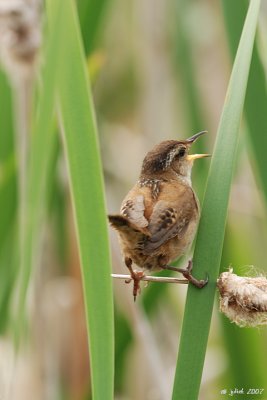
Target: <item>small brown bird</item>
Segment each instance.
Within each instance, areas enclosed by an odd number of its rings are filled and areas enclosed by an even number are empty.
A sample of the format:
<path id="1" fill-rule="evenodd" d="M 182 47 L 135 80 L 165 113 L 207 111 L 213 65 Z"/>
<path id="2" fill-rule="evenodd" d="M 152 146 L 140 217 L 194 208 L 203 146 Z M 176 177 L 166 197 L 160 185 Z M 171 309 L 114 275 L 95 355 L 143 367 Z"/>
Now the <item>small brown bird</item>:
<path id="1" fill-rule="evenodd" d="M 126 266 L 127 266 L 134 282 L 133 293 L 135 300 L 139 287 L 139 283 L 145 272 L 134 271 L 132 267 L 133 263 L 145 271 L 155 271 L 166 269 L 180 272 L 188 281 L 201 288 L 206 284 L 208 280 L 197 280 L 191 275 L 192 265 L 190 260 L 186 269 L 171 267 L 169 263 L 181 256 L 188 250 L 194 238 L 199 220 L 199 206 L 197 197 L 192 188 L 191 179 L 191 170 L 195 159 L 210 156 L 206 154 L 188 154 L 191 145 L 207 131 L 202 131 L 185 140 L 170 140 L 164 141 L 155 146 L 144 158 L 139 179 L 122 202 L 120 214 L 108 216 L 111 226 L 118 231 L 120 243 Z"/>

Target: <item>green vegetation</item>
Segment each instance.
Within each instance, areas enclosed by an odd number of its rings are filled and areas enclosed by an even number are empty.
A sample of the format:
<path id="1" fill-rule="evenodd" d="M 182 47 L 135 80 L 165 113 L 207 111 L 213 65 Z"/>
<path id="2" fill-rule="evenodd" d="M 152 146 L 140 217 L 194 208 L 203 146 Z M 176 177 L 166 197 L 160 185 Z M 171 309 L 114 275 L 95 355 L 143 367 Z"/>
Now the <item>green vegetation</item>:
<path id="1" fill-rule="evenodd" d="M 238 140 L 239 126 L 243 108 L 257 22 L 260 1 L 254 1 L 250 6 L 233 67 L 219 127 L 208 178 L 194 255 L 193 263 L 198 275 L 207 273 L 209 277 L 209 283 L 201 293 L 194 287 L 189 287 L 185 311 L 179 351 L 173 395 L 173 399 L 197 399 L 206 349 L 217 280 L 220 266 L 231 183 L 233 172 Z M 192 332 L 198 332 L 198 341 L 192 340 Z M 188 371 L 195 371 L 191 376 Z"/>

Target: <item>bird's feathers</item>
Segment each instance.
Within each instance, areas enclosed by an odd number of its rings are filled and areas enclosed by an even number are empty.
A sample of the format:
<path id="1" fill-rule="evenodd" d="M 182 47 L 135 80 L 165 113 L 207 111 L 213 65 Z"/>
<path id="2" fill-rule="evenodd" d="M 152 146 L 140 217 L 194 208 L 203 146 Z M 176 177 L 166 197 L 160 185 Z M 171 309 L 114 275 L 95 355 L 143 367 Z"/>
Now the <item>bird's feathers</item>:
<path id="1" fill-rule="evenodd" d="M 156 205 L 151 216 L 149 224 L 148 229 L 151 235 L 148 239 L 144 241 L 143 249 L 143 253 L 147 255 L 151 254 L 153 251 L 169 240 L 175 237 L 181 239 L 186 232 L 189 223 L 193 215 L 195 210 L 192 206 L 192 202 L 182 202 L 181 205 L 181 200 L 178 202 L 174 202 L 172 203 L 164 201 L 159 201 Z"/>
<path id="2" fill-rule="evenodd" d="M 125 217 L 131 222 L 135 225 L 141 228 L 147 227 L 148 226 L 148 222 L 146 218 L 144 216 L 145 207 L 144 202 L 144 196 L 142 195 L 138 195 L 134 197 L 123 202 L 120 212 Z"/>
<path id="3" fill-rule="evenodd" d="M 149 236 L 149 232 L 144 228 L 139 227 L 133 223 L 127 218 L 126 217 L 119 214 L 116 214 L 112 215 L 108 215 L 108 218 L 111 226 L 115 229 L 119 231 L 122 231 L 130 233 L 133 232 L 145 234 Z"/>
<path id="4" fill-rule="evenodd" d="M 128 239 L 132 238 L 138 239 L 138 245 L 135 247 L 145 255 L 151 255 L 162 245 L 173 238 L 182 239 L 186 232 L 189 224 L 194 214 L 198 213 L 198 209 L 194 194 L 190 187 L 180 185 L 178 190 L 175 191 L 173 197 L 167 192 L 167 199 L 164 195 L 161 195 L 162 200 L 155 201 L 149 217 L 144 217 L 147 215 L 143 196 L 138 191 L 134 197 L 132 192 L 130 198 L 127 196 L 121 207 L 121 215 L 117 215 L 109 216 L 110 223 L 117 230 L 125 233 L 128 237 Z M 136 235 L 136 233 L 142 233 L 142 235 Z M 136 243 L 135 239 L 132 244 Z"/>

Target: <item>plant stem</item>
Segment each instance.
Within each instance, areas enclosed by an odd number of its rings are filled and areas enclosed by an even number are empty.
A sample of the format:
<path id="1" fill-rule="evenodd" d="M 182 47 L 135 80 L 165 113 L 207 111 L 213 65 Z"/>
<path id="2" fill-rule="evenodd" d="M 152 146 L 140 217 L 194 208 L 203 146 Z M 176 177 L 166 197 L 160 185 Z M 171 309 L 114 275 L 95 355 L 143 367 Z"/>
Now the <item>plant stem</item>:
<path id="1" fill-rule="evenodd" d="M 184 284 L 188 284 L 188 280 L 175 278 L 173 277 L 164 277 L 152 276 L 144 275 L 144 276 L 140 278 L 140 280 L 145 281 L 161 283 L 171 283 Z M 131 275 L 123 274 L 111 274 L 112 277 L 116 279 L 132 280 L 132 279 Z"/>

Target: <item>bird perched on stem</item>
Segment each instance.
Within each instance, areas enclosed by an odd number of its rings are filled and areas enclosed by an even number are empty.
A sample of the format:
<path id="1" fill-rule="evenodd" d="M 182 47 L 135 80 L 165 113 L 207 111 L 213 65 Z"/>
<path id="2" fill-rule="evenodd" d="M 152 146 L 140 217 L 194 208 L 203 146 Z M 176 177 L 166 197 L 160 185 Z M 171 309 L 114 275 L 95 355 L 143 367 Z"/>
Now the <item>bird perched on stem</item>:
<path id="1" fill-rule="evenodd" d="M 172 261 L 178 258 L 188 250 L 195 236 L 200 214 L 198 200 L 193 190 L 191 180 L 191 172 L 194 160 L 210 156 L 206 154 L 189 154 L 190 146 L 207 131 L 202 131 L 185 140 L 169 140 L 161 142 L 148 152 L 143 161 L 140 178 L 124 199 L 119 214 L 108 216 L 111 226 L 117 230 L 125 263 L 129 270 L 134 283 L 133 292 L 135 301 L 139 288 L 140 280 L 143 276 L 145 271 L 156 271 L 167 269 L 180 272 L 190 282 L 199 288 L 204 287 L 208 280 L 196 280 L 191 273 L 193 261 L 189 261 L 187 269 L 177 268 L 169 265 Z M 139 267 L 142 271 L 133 270 L 133 264 Z"/>

